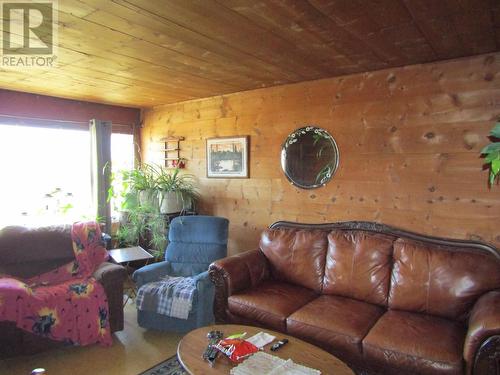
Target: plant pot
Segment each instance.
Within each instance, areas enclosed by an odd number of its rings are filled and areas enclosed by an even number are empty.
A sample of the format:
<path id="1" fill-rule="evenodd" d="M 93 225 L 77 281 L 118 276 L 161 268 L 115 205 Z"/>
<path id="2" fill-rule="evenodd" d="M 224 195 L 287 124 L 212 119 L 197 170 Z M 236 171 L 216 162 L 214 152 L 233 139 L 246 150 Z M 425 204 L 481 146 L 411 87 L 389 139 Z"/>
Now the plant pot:
<path id="1" fill-rule="evenodd" d="M 170 191 L 172 192 L 165 192 L 159 193 L 162 195 L 161 200 L 160 212 L 163 214 L 168 214 L 180 212 L 183 210 L 183 201 L 181 196 L 179 193 Z"/>
<path id="2" fill-rule="evenodd" d="M 145 190 L 139 191 L 138 198 L 139 204 L 142 206 L 154 206 L 158 205 L 158 199 L 157 201 L 158 196 L 156 191 L 151 189 L 152 190 Z"/>
<path id="3" fill-rule="evenodd" d="M 118 211 L 116 217 L 117 222 L 118 220 L 119 225 L 123 225 L 127 223 L 128 219 L 128 213 L 125 211 Z"/>
<path id="4" fill-rule="evenodd" d="M 138 196 L 138 200 L 140 205 L 144 205 L 148 203 L 149 192 L 147 191 L 139 191 Z"/>

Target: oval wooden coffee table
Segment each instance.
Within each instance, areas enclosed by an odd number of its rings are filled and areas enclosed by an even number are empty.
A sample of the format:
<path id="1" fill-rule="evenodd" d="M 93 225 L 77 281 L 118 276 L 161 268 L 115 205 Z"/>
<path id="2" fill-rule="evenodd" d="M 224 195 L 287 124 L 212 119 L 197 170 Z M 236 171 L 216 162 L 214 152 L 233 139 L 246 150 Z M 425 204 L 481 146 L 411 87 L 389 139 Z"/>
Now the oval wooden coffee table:
<path id="1" fill-rule="evenodd" d="M 274 352 L 270 351 L 269 344 L 264 347 L 265 352 L 279 357 L 283 359 L 291 359 L 296 363 L 315 369 L 320 370 L 322 374 L 345 375 L 356 375 L 347 365 L 337 358 L 325 351 L 313 345 L 291 336 L 263 328 L 241 325 L 212 325 L 194 330 L 185 335 L 180 342 L 178 346 L 177 355 L 178 359 L 184 368 L 189 374 L 196 375 L 229 374 L 230 370 L 237 365 L 231 363 L 228 358 L 221 354 L 219 354 L 214 367 L 210 367 L 209 363 L 202 358 L 202 355 L 205 350 L 208 343 L 207 337 L 207 333 L 212 330 L 218 330 L 223 332 L 224 336 L 240 333 L 247 332 L 246 337 L 250 337 L 261 331 L 269 333 L 279 339 L 287 338 L 289 341 L 285 346 Z"/>

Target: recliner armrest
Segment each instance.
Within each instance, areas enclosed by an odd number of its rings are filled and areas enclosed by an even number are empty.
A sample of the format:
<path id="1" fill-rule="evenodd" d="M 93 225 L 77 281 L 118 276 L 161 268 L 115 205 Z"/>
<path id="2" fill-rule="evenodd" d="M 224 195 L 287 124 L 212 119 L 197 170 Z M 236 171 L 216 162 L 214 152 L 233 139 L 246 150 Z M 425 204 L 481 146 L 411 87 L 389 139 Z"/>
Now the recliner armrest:
<path id="1" fill-rule="evenodd" d="M 204 271 L 204 272 L 198 274 L 191 277 L 195 280 L 196 284 L 210 282 L 210 277 L 209 279 L 208 271 Z"/>
<path id="2" fill-rule="evenodd" d="M 192 277 L 196 283 L 197 301 L 196 316 L 197 326 L 204 326 L 209 325 L 214 323 L 213 304 L 214 306 L 214 286 L 210 279 L 208 271 L 205 271 Z"/>
<path id="3" fill-rule="evenodd" d="M 163 276 L 169 274 L 171 268 L 169 261 L 164 261 L 144 266 L 133 273 L 132 277 L 138 288 L 147 283 L 159 280 Z"/>
<path id="4" fill-rule="evenodd" d="M 480 297 L 473 308 L 469 319 L 469 323 L 464 345 L 464 357 L 467 363 L 468 373 L 474 368 L 474 374 L 482 372 L 476 371 L 476 367 L 489 367 L 489 364 L 480 363 L 491 359 L 491 355 L 481 355 L 481 351 L 486 350 L 483 344 L 489 339 L 495 336 L 496 346 L 500 341 L 500 291 L 491 291 Z"/>
<path id="5" fill-rule="evenodd" d="M 237 292 L 257 285 L 270 277 L 270 270 L 268 260 L 260 250 L 252 250 L 216 261 L 211 264 L 209 268 L 209 272 L 210 278 L 215 285 L 215 301 L 214 310 L 216 321 L 221 322 L 225 321 L 227 302 L 228 297 Z"/>

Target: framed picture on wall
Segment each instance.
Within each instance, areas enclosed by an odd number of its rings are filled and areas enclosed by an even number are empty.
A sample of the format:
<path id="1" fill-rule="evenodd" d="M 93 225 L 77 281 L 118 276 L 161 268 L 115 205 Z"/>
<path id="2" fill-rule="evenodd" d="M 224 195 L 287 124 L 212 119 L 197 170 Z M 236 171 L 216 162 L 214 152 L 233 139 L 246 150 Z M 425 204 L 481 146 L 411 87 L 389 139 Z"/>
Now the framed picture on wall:
<path id="1" fill-rule="evenodd" d="M 249 178 L 248 155 L 248 136 L 233 136 L 229 137 L 210 138 L 206 140 L 206 145 L 207 177 L 212 178 Z"/>

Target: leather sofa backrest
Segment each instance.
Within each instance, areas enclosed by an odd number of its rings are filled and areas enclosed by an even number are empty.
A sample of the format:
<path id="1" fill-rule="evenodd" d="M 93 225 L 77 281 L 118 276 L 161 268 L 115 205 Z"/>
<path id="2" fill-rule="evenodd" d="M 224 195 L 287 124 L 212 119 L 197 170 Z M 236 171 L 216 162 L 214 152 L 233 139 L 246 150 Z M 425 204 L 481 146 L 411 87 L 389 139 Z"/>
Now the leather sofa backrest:
<path id="1" fill-rule="evenodd" d="M 351 231 L 333 230 L 328 235 L 328 249 L 326 259 L 326 265 L 323 289 L 323 294 L 332 294 L 344 296 L 385 306 L 387 302 L 392 265 L 392 257 L 394 237 L 386 235 L 361 231 Z"/>
<path id="2" fill-rule="evenodd" d="M 285 281 L 311 289 L 319 293 L 321 292 L 323 285 L 327 244 L 327 232 L 319 230 L 272 229 L 267 229 L 262 234 L 260 242 L 260 248 L 269 261 L 273 278 L 280 280 Z"/>
<path id="3" fill-rule="evenodd" d="M 497 249 L 485 243 L 463 240 L 451 240 L 423 235 L 372 222 L 346 222 L 323 224 L 305 224 L 285 222 L 277 222 L 262 233 L 260 248 L 269 262 L 272 276 L 276 279 L 285 281 L 312 289 L 318 293 L 340 295 L 400 310 L 424 313 L 461 321 L 465 319 L 475 301 L 486 292 L 500 288 L 500 255 Z"/>
<path id="4" fill-rule="evenodd" d="M 57 226 L 38 228 L 28 228 L 16 226 L 6 227 L 0 230 L 0 274 L 6 274 L 24 278 L 28 278 L 48 271 L 74 260 L 74 255 L 72 247 L 71 232 L 71 226 Z"/>
<path id="5" fill-rule="evenodd" d="M 394 244 L 394 264 L 391 277 L 391 286 L 389 294 L 389 308 L 432 314 L 456 320 L 464 320 L 471 307 L 478 298 L 487 291 L 500 288 L 500 261 L 486 254 L 481 254 L 464 248 L 458 251 L 445 246 L 433 245 L 411 240 L 399 238 Z"/>

